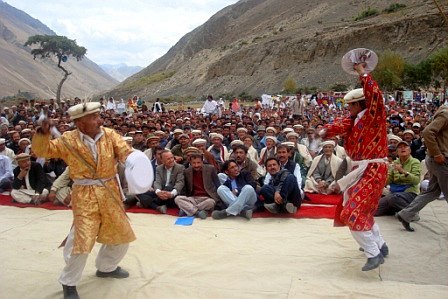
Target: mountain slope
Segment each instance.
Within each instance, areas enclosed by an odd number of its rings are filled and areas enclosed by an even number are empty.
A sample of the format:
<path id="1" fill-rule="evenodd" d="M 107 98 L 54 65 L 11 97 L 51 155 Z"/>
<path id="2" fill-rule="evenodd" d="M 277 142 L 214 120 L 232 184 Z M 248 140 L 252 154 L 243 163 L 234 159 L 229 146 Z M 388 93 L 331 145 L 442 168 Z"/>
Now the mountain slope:
<path id="1" fill-rule="evenodd" d="M 379 53 L 388 49 L 400 52 L 405 58 L 414 61 L 420 60 L 439 47 L 447 45 L 448 31 L 432 0 L 421 1 L 415 0 L 402 1 L 407 7 L 397 12 L 389 14 L 384 13 L 358 21 L 353 19 L 366 9 L 366 1 L 358 0 L 343 1 L 323 0 L 310 1 L 304 0 L 242 0 L 237 3 L 225 8 L 213 16 L 205 23 L 186 35 L 162 57 L 137 74 L 129 78 L 108 93 L 119 98 L 137 94 L 150 97 L 175 96 L 198 96 L 208 94 L 235 93 L 246 92 L 253 95 L 258 95 L 264 92 L 272 93 L 282 91 L 282 85 L 286 78 L 291 77 L 298 81 L 299 87 L 314 86 L 326 88 L 336 83 L 354 84 L 356 79 L 344 73 L 340 66 L 340 60 L 344 53 L 352 48 L 367 47 Z M 368 1 L 368 5 L 381 11 L 390 5 L 392 1 L 380 0 Z"/>
<path id="2" fill-rule="evenodd" d="M 104 64 L 100 65 L 101 68 L 112 77 L 118 81 L 120 82 L 140 71 L 144 68 L 143 67 L 137 66 L 128 66 L 124 63 L 120 63 L 122 64 Z"/>
<path id="3" fill-rule="evenodd" d="M 27 91 L 44 98 L 55 97 L 58 83 L 63 76 L 63 72 L 57 68 L 55 60 L 47 59 L 43 60 L 38 58 L 34 60 L 29 48 L 23 46 L 28 37 L 33 35 L 40 34 L 54 35 L 55 33 L 39 21 L 33 18 L 24 12 L 17 9 L 0 0 L 0 98 L 6 96 L 13 95 L 19 91 Z M 98 65 L 86 58 L 85 57 L 82 61 L 78 62 L 74 59 L 70 59 L 64 66 L 72 73 L 64 84 L 62 90 L 62 97 L 90 97 L 94 94 L 110 88 L 117 84 L 117 81 L 105 73 Z"/>

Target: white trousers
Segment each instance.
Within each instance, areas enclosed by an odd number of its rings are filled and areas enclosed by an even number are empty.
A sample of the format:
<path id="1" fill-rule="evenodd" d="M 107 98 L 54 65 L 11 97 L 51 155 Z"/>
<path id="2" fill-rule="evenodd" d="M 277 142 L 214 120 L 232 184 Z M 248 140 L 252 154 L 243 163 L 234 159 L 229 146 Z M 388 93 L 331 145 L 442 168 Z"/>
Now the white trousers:
<path id="1" fill-rule="evenodd" d="M 380 252 L 380 248 L 384 245 L 385 242 L 379 230 L 379 226 L 375 223 L 372 227 L 372 229 L 368 231 L 350 231 L 353 237 L 359 245 L 359 246 L 363 248 L 366 256 L 368 258 L 376 257 Z"/>
<path id="2" fill-rule="evenodd" d="M 63 253 L 66 264 L 59 278 L 59 282 L 64 285 L 75 286 L 79 283 L 89 254 L 80 254 L 74 255 L 72 254 L 74 237 L 74 228 L 73 226 L 67 238 Z M 99 271 L 106 272 L 114 271 L 119 263 L 125 255 L 129 246 L 129 242 L 124 244 L 116 245 L 102 245 L 96 259 L 96 267 Z"/>
<path id="3" fill-rule="evenodd" d="M 40 194 L 36 193 L 36 191 L 31 189 L 13 189 L 11 192 L 11 197 L 16 201 L 20 203 L 26 203 L 26 204 L 30 203 L 33 197 L 33 196 L 38 195 L 46 196 L 50 193 L 47 189 L 43 189 L 42 193 Z"/>

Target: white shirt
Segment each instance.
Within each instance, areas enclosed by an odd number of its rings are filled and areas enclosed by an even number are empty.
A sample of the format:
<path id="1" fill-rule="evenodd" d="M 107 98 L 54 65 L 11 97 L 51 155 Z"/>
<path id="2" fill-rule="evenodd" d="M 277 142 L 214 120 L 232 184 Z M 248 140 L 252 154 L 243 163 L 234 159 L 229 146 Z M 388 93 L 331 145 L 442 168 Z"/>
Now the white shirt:
<path id="1" fill-rule="evenodd" d="M 4 180 L 5 179 L 12 179 L 13 177 L 13 173 L 12 164 L 10 158 L 6 156 L 2 155 L 0 155 L 0 181 Z"/>
<path id="2" fill-rule="evenodd" d="M 214 100 L 212 100 L 212 101 L 206 100 L 202 108 L 205 113 L 210 114 L 215 113 L 216 111 L 217 106 L 217 102 Z"/>
<path id="3" fill-rule="evenodd" d="M 366 112 L 367 110 L 367 108 L 358 113 L 354 122 L 355 126 L 358 122 L 363 116 Z"/>
<path id="4" fill-rule="evenodd" d="M 101 132 L 95 136 L 95 139 L 93 139 L 89 136 L 84 134 L 80 131 L 79 131 L 81 139 L 81 140 L 90 150 L 95 161 L 96 162 L 97 162 L 98 154 L 96 143 L 104 134 L 104 133 L 101 129 Z"/>

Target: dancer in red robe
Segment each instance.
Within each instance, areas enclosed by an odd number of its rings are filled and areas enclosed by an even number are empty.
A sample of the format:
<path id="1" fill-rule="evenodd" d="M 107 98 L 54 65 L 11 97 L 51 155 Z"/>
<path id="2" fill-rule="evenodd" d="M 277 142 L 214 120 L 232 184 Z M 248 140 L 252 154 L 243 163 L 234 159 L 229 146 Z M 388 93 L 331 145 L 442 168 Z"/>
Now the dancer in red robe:
<path id="1" fill-rule="evenodd" d="M 387 143 L 386 110 L 381 92 L 376 82 L 372 78 L 370 74 L 366 74 L 362 64 L 355 64 L 354 69 L 359 73 L 362 87 L 349 92 L 344 99 L 348 104 L 351 116 L 344 119 L 336 119 L 334 124 L 328 125 L 321 131 L 321 136 L 331 137 L 337 135 L 345 135 L 345 149 L 351 160 L 350 173 L 336 182 L 335 188 L 344 192 L 344 200 L 342 209 L 338 209 L 335 219 L 348 226 L 353 236 L 367 257 L 367 261 L 361 270 L 366 271 L 374 269 L 384 262 L 384 257 L 388 255 L 388 248 L 380 233 L 378 225 L 374 222 L 374 216 L 383 188 L 386 183 L 388 170 L 387 165 Z"/>

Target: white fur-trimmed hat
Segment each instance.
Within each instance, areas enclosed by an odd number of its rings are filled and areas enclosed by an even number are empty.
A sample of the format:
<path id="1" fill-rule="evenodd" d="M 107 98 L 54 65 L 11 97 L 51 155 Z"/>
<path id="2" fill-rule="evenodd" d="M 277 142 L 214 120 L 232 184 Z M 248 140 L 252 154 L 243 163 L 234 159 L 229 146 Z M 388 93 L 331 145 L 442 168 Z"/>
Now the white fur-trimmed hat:
<path id="1" fill-rule="evenodd" d="M 75 105 L 69 108 L 67 111 L 70 116 L 72 120 L 81 118 L 82 117 L 89 114 L 95 113 L 100 111 L 101 104 L 98 102 L 87 102 L 89 103 L 79 104 Z"/>
<path id="2" fill-rule="evenodd" d="M 346 103 L 351 103 L 363 100 L 365 99 L 365 98 L 362 87 L 357 89 L 355 89 L 347 93 L 344 97 L 345 104 Z"/>

